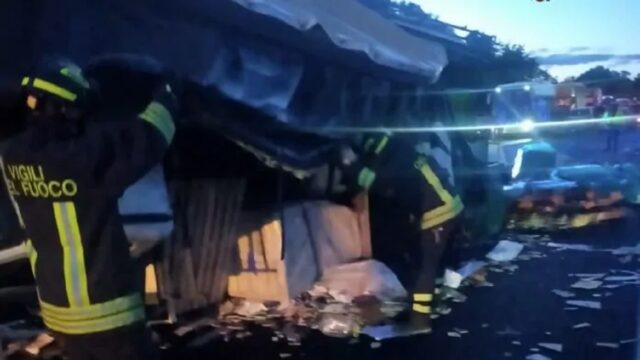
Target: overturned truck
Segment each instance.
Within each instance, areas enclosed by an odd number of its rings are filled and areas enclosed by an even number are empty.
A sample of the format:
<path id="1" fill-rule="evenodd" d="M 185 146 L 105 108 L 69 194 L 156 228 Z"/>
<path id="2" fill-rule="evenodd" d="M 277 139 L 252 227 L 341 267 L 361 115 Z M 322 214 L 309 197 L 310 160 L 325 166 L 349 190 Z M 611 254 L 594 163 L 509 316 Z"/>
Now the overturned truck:
<path id="1" fill-rule="evenodd" d="M 63 54 L 84 65 L 86 72 L 100 83 L 103 97 L 100 112 L 106 121 L 139 113 L 159 78 L 169 76 L 177 82 L 182 108 L 176 138 L 163 164 L 128 190 L 121 199 L 121 212 L 134 253 L 140 260 L 141 282 L 144 277 L 148 303 L 161 309 L 159 317 L 174 321 L 187 313 L 222 302 L 229 295 L 258 300 L 284 301 L 310 288 L 325 271 L 335 266 L 366 258 L 398 255 L 398 245 L 371 235 L 370 226 L 390 217 L 382 211 L 372 216 L 329 201 L 339 190 L 339 173 L 333 165 L 336 148 L 354 135 L 340 129 L 355 128 L 403 127 L 409 124 L 428 126 L 436 121 L 454 125 L 456 118 L 438 87 L 437 79 L 447 64 L 447 45 L 432 41 L 443 37 L 425 30 L 421 38 L 411 35 L 354 1 L 337 0 L 274 1 L 254 0 L 198 1 L 133 3 L 119 0 L 103 4 L 61 1 L 54 4 L 17 1 L 3 2 L 0 20 L 5 34 L 22 34 L 3 43 L 3 53 L 16 54 L 9 62 L 0 61 L 3 136 L 4 140 L 20 130 L 23 113 L 15 84 L 43 55 Z M 462 135 L 451 142 L 454 166 L 467 169 L 456 182 L 468 203 L 483 203 L 479 182 L 465 180 L 465 176 L 480 177 L 484 165 L 474 160 Z M 4 193 L 0 263 L 7 264 L 25 257 L 18 228 Z M 20 32 L 26 18 L 34 31 Z M 29 270 L 24 260 L 20 270 L 11 269 L 13 275 Z M 479 171 L 467 171 L 470 163 Z"/>

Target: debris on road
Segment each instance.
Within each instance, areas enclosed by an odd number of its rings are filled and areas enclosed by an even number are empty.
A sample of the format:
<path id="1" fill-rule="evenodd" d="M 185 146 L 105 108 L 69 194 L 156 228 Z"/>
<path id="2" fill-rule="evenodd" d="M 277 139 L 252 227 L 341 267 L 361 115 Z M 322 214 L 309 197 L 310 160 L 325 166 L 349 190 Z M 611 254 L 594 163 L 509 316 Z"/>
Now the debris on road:
<path id="1" fill-rule="evenodd" d="M 464 329 L 462 329 L 454 328 L 453 331 L 454 331 L 460 334 L 460 335 L 464 335 L 469 333 L 469 331 Z"/>
<path id="2" fill-rule="evenodd" d="M 495 332 L 501 336 L 518 336 L 522 333 L 508 326 L 503 330 Z"/>
<path id="3" fill-rule="evenodd" d="M 450 337 L 452 337 L 461 338 L 461 334 L 460 334 L 457 332 L 453 331 L 449 331 L 448 333 L 447 331 L 447 335 Z"/>
<path id="4" fill-rule="evenodd" d="M 575 274 L 570 274 L 573 276 L 582 278 L 586 278 L 590 279 L 595 280 L 602 278 L 607 275 L 605 274 L 607 273 L 577 273 Z"/>
<path id="5" fill-rule="evenodd" d="M 462 281 L 470 277 L 479 272 L 485 265 L 486 267 L 486 262 L 482 261 L 472 260 L 463 265 L 461 268 L 456 271 L 449 269 L 445 269 L 444 281 L 444 285 L 451 288 L 457 289 L 461 285 Z"/>
<path id="6" fill-rule="evenodd" d="M 621 282 L 630 281 L 636 281 L 640 280 L 640 278 L 638 275 L 634 275 L 632 276 L 610 276 L 605 278 L 605 281 L 617 281 Z"/>
<path id="7" fill-rule="evenodd" d="M 495 247 L 492 251 L 487 254 L 486 257 L 491 260 L 499 262 L 510 261 L 516 258 L 525 246 L 519 243 L 507 240 L 501 240 Z"/>
<path id="8" fill-rule="evenodd" d="M 518 346 L 522 345 L 521 344 L 521 342 L 519 341 L 512 341 L 512 344 Z"/>
<path id="9" fill-rule="evenodd" d="M 574 325 L 573 328 L 576 329 L 588 327 L 591 327 L 591 324 L 589 323 L 579 323 L 581 324 Z"/>
<path id="10" fill-rule="evenodd" d="M 380 342 L 373 342 L 370 344 L 370 348 L 373 349 L 377 349 L 381 347 L 382 345 L 382 343 Z"/>
<path id="11" fill-rule="evenodd" d="M 637 339 L 628 339 L 620 341 L 620 344 L 625 345 L 623 344 L 633 343 L 637 342 Z"/>
<path id="12" fill-rule="evenodd" d="M 595 309 L 601 309 L 601 303 L 598 301 L 582 300 L 568 300 L 565 302 L 569 305 L 586 308 Z"/>
<path id="13" fill-rule="evenodd" d="M 548 357 L 541 354 L 533 354 L 529 355 L 524 359 L 529 360 L 550 360 L 552 359 Z"/>
<path id="14" fill-rule="evenodd" d="M 575 293 L 567 291 L 556 289 L 552 290 L 553 293 L 561 297 L 566 298 L 574 297 L 575 295 Z"/>
<path id="15" fill-rule="evenodd" d="M 581 289 L 592 290 L 599 288 L 603 283 L 602 281 L 595 280 L 588 278 L 590 279 L 582 279 L 571 285 L 571 288 Z"/>
<path id="16" fill-rule="evenodd" d="M 564 310 L 571 311 L 575 311 L 579 309 L 576 307 L 565 307 Z"/>
<path id="17" fill-rule="evenodd" d="M 617 349 L 619 348 L 619 344 L 615 343 L 605 342 L 598 342 L 594 345 L 601 347 L 605 347 L 610 348 Z"/>
<path id="18" fill-rule="evenodd" d="M 562 344 L 554 343 L 538 343 L 538 347 L 539 346 L 543 348 L 559 352 L 562 352 L 563 348 L 563 346 Z"/>
<path id="19" fill-rule="evenodd" d="M 594 251 L 593 247 L 589 245 L 577 244 L 570 244 L 558 243 L 550 242 L 545 245 L 550 247 L 557 248 L 559 252 L 560 251 L 566 250 L 587 251 Z"/>

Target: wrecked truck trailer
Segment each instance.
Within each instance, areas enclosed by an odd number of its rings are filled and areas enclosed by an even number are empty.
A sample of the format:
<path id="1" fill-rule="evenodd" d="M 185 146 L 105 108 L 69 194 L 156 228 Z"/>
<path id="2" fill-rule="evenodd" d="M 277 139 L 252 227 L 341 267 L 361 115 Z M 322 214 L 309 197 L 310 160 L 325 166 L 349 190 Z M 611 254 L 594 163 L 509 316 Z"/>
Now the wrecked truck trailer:
<path id="1" fill-rule="evenodd" d="M 283 301 L 311 287 L 320 274 L 332 266 L 372 256 L 368 214 L 357 214 L 345 207 L 323 201 L 333 190 L 334 174 L 311 186 L 311 175 L 332 162 L 335 146 L 346 140 L 344 136 L 326 131 L 337 126 L 403 126 L 417 119 L 434 119 L 435 103 L 447 100 L 427 93 L 447 61 L 444 49 L 438 44 L 407 35 L 356 4 L 340 2 L 341 12 L 334 11 L 339 2 L 307 1 L 292 7 L 281 2 L 228 1 L 212 4 L 189 2 L 178 7 L 164 2 L 141 14 L 139 6 L 118 1 L 110 6 L 61 2 L 58 6 L 39 9 L 38 28 L 26 42 L 9 42 L 7 46 L 30 50 L 17 52 L 25 60 L 2 72 L 3 83 L 12 83 L 40 56 L 53 52 L 64 53 L 82 63 L 103 85 L 105 118 L 137 113 L 148 98 L 154 82 L 165 72 L 178 82 L 183 111 L 175 142 L 160 170 L 130 189 L 132 201 L 123 198 L 123 217 L 129 226 L 139 228 L 132 239 L 154 240 L 141 250 L 136 240 L 132 250 L 145 254 L 141 263 L 147 282 L 148 303 L 164 310 L 155 318 L 173 321 L 220 302 L 230 293 L 240 296 Z M 361 32 L 372 32 L 367 38 L 346 30 L 357 16 Z M 63 41 L 63 35 L 86 27 L 75 43 Z M 24 14 L 34 4 L 11 2 L 7 4 Z M 158 58 L 158 63 L 135 55 L 104 56 L 116 52 L 144 54 Z M 58 24 L 56 20 L 61 13 L 79 15 L 67 23 Z M 185 24 L 185 18 L 199 12 L 198 22 Z M 86 28 L 88 21 L 106 26 Z M 172 25 L 170 35 L 159 23 Z M 166 40 L 161 43 L 145 41 L 152 38 Z M 145 208 L 140 198 L 152 200 Z M 13 247 L 11 257 L 19 253 L 19 247 Z"/>

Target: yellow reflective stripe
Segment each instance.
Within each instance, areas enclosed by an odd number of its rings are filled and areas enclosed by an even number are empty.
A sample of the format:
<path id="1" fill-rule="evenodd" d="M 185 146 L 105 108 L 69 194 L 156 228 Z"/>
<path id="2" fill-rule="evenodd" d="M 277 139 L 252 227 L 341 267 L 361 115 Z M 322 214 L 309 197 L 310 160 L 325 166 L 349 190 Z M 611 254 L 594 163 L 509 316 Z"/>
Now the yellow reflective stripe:
<path id="1" fill-rule="evenodd" d="M 461 213 L 464 207 L 459 197 L 456 197 L 452 204 L 446 204 L 448 211 L 443 213 L 436 216 L 431 216 L 430 212 L 425 213 L 422 218 L 421 225 L 421 229 L 426 230 L 434 227 L 454 218 Z"/>
<path id="2" fill-rule="evenodd" d="M 96 318 L 104 317 L 120 313 L 133 308 L 143 306 L 142 296 L 137 294 L 130 295 L 114 299 L 103 303 L 93 304 L 87 306 L 75 308 L 63 307 L 49 304 L 41 300 L 40 302 L 42 313 L 59 320 L 69 321 L 86 320 Z"/>
<path id="3" fill-rule="evenodd" d="M 143 306 L 120 313 L 105 317 L 81 321 L 66 321 L 60 320 L 50 317 L 43 316 L 44 323 L 49 329 L 66 334 L 86 334 L 106 331 L 129 325 L 141 321 L 145 320 L 145 315 Z"/>
<path id="4" fill-rule="evenodd" d="M 463 207 L 461 199 L 457 195 L 452 202 L 444 204 L 432 210 L 425 212 L 422 216 L 423 219 L 433 218 L 441 216 L 454 210 L 458 207 Z"/>
<path id="5" fill-rule="evenodd" d="M 29 77 L 23 77 L 22 81 L 21 82 L 21 86 L 24 86 L 28 84 L 30 79 Z"/>
<path id="6" fill-rule="evenodd" d="M 36 264 L 38 255 L 37 252 L 30 239 L 27 239 L 24 244 L 25 249 L 30 262 L 30 264 L 34 278 L 36 277 Z"/>
<path id="7" fill-rule="evenodd" d="M 75 206 L 73 202 L 53 202 L 53 208 L 58 232 L 63 251 L 63 264 L 66 290 L 69 303 L 71 307 L 81 307 L 90 305 L 88 289 L 83 247 L 80 234 Z"/>
<path id="8" fill-rule="evenodd" d="M 76 101 L 77 95 L 68 90 L 47 81 L 38 78 L 34 78 L 33 87 L 50 93 L 58 96 L 64 99 L 71 101 Z"/>
<path id="9" fill-rule="evenodd" d="M 380 141 L 378 144 L 378 145 L 375 150 L 375 154 L 380 154 L 382 151 L 386 146 L 389 140 L 389 136 L 384 136 Z"/>
<path id="10" fill-rule="evenodd" d="M 161 104 L 157 102 L 151 102 L 148 106 L 143 113 L 139 115 L 140 118 L 148 122 L 161 132 L 167 143 L 171 142 L 175 133 L 175 126 L 171 115 L 169 111 Z"/>
<path id="11" fill-rule="evenodd" d="M 433 297 L 433 295 L 429 293 L 416 293 L 414 294 L 413 295 L 413 301 L 416 302 L 428 302 L 432 301 Z"/>
<path id="12" fill-rule="evenodd" d="M 371 187 L 374 182 L 376 177 L 376 173 L 370 169 L 366 167 L 359 172 L 358 179 L 358 185 L 364 189 L 368 189 Z"/>
<path id="13" fill-rule="evenodd" d="M 413 304 L 412 306 L 412 310 L 415 312 L 424 314 L 428 314 L 431 313 L 431 307 L 429 306 L 418 304 Z"/>
<path id="14" fill-rule="evenodd" d="M 421 172 L 428 182 L 436 192 L 441 199 L 445 203 L 449 203 L 453 201 L 451 194 L 444 188 L 440 180 L 428 164 L 425 159 L 419 159 L 416 166 Z"/>

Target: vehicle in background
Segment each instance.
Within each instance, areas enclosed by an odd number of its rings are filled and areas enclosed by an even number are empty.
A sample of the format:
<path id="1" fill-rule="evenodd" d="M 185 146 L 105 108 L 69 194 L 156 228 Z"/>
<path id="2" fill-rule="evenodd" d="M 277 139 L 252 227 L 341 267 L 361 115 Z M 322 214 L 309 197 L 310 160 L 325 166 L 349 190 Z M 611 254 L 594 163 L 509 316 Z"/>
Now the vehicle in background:
<path id="1" fill-rule="evenodd" d="M 589 107 L 595 107 L 600 105 L 603 99 L 603 92 L 601 88 L 593 87 L 591 87 L 587 88 L 586 102 L 586 106 Z"/>
<path id="2" fill-rule="evenodd" d="M 496 124 L 496 128 L 493 132 L 493 137 L 504 138 L 512 138 L 528 137 L 535 128 L 535 123 L 549 121 L 552 119 L 551 114 L 555 93 L 554 85 L 549 82 L 519 82 L 497 86 L 489 97 L 492 114 L 493 123 Z"/>

